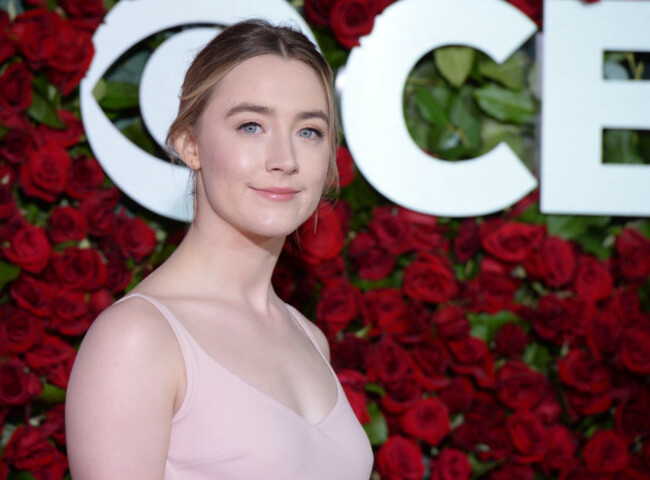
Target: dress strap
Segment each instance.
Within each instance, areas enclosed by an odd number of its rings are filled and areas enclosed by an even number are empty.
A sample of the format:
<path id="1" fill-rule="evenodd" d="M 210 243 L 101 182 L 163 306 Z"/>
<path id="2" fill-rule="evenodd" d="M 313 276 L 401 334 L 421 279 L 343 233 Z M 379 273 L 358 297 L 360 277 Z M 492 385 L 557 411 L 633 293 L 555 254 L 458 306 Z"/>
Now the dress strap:
<path id="1" fill-rule="evenodd" d="M 195 396 L 195 392 L 197 383 L 196 378 L 198 374 L 198 360 L 192 337 L 175 315 L 160 301 L 148 295 L 137 292 L 131 292 L 117 301 L 116 304 L 134 297 L 141 298 L 154 306 L 162 315 L 165 318 L 172 329 L 179 344 L 185 364 L 186 378 L 186 392 L 181 405 L 173 417 L 173 421 L 176 422 L 186 415 L 190 408 L 191 402 Z"/>

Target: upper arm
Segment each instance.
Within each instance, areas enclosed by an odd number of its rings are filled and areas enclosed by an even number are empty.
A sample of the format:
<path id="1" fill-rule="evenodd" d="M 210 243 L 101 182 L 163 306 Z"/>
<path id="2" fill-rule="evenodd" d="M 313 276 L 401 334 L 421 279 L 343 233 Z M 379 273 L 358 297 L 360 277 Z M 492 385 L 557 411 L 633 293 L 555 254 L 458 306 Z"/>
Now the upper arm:
<path id="1" fill-rule="evenodd" d="M 107 310 L 97 319 L 87 334 L 78 353 L 71 375 L 66 400 L 66 435 L 71 472 L 75 480 L 124 478 L 159 479 L 163 478 L 179 375 L 178 360 L 182 355 L 171 328 L 154 307 L 139 299 L 132 299 Z"/>

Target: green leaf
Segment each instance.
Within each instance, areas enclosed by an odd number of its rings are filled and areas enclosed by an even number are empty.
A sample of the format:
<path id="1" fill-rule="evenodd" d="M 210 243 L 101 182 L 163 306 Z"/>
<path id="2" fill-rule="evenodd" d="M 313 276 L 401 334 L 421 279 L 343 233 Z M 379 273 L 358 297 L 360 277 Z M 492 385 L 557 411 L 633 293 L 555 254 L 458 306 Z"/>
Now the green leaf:
<path id="1" fill-rule="evenodd" d="M 618 63 L 610 61 L 606 61 L 604 64 L 604 79 L 623 80 L 629 80 L 630 77 L 628 72 L 623 66 Z"/>
<path id="2" fill-rule="evenodd" d="M 449 83 L 457 88 L 463 85 L 469 74 L 472 68 L 475 56 L 475 50 L 469 47 L 453 46 L 440 48 L 434 51 L 434 58 L 436 66 L 440 72 Z"/>
<path id="3" fill-rule="evenodd" d="M 610 221 L 610 217 L 596 216 L 582 216 L 560 215 L 545 215 L 545 222 L 547 226 L 547 230 L 550 235 L 556 235 L 567 240 L 575 240 L 581 236 L 588 228 L 592 227 L 601 228 L 607 225 Z"/>
<path id="4" fill-rule="evenodd" d="M 119 129 L 125 136 L 135 144 L 144 150 L 152 154 L 155 154 L 156 145 L 145 129 L 141 119 L 139 117 L 131 120 L 125 125 L 120 126 Z"/>
<path id="5" fill-rule="evenodd" d="M 535 119 L 535 115 L 537 112 L 537 105 L 530 93 L 523 91 L 516 92 L 491 84 L 475 91 L 474 95 L 480 108 L 486 113 L 496 119 L 507 122 L 511 122 L 519 124 L 528 123 L 532 123 Z"/>
<path id="6" fill-rule="evenodd" d="M 64 128 L 65 125 L 58 115 L 56 106 L 52 102 L 48 100 L 35 90 L 32 93 L 32 103 L 27 112 L 32 119 L 47 126 L 55 128 Z"/>
<path id="7" fill-rule="evenodd" d="M 373 402 L 368 404 L 368 409 L 371 420 L 369 423 L 362 425 L 370 441 L 371 445 L 376 446 L 383 444 L 388 439 L 388 428 L 380 408 L 375 402 Z"/>
<path id="8" fill-rule="evenodd" d="M 493 60 L 486 56 L 482 58 L 478 65 L 478 71 L 484 77 L 497 81 L 505 87 L 509 89 L 519 90 L 523 89 L 525 85 L 525 81 L 527 61 L 527 57 L 523 52 L 519 51 L 511 56 L 503 64 L 498 64 Z"/>
<path id="9" fill-rule="evenodd" d="M 503 310 L 492 315 L 483 313 L 468 313 L 467 316 L 471 326 L 470 334 L 475 337 L 479 338 L 489 343 L 493 338 L 499 328 L 508 323 L 516 323 L 521 320 L 513 313 L 507 310 Z"/>
<path id="10" fill-rule="evenodd" d="M 419 87 L 415 89 L 415 94 L 416 104 L 419 112 L 425 120 L 434 126 L 440 128 L 445 128 L 449 123 L 449 119 L 444 109 L 436 99 L 430 90 L 426 88 Z"/>
<path id="11" fill-rule="evenodd" d="M 312 30 L 323 55 L 333 70 L 335 70 L 342 66 L 346 63 L 349 52 L 340 46 L 326 28 L 312 28 Z"/>
<path id="12" fill-rule="evenodd" d="M 33 474 L 28 471 L 10 471 L 7 480 L 36 480 L 36 478 Z"/>
<path id="13" fill-rule="evenodd" d="M 139 87 L 137 84 L 115 81 L 105 81 L 105 93 L 99 104 L 103 109 L 112 110 L 123 110 L 135 108 L 139 105 Z M 97 88 L 104 89 L 98 84 Z"/>
<path id="14" fill-rule="evenodd" d="M 134 53 L 122 58 L 117 61 L 104 76 L 107 81 L 113 81 L 126 83 L 139 84 L 145 66 L 153 52 L 140 45 L 141 50 Z"/>
<path id="15" fill-rule="evenodd" d="M 43 389 L 41 393 L 38 397 L 39 400 L 45 403 L 51 404 L 62 403 L 65 401 L 65 397 L 66 393 L 65 390 L 50 384 L 44 381 L 43 385 Z"/>
<path id="16" fill-rule="evenodd" d="M 550 357 L 550 353 L 547 347 L 538 343 L 530 343 L 526 345 L 522 358 L 525 364 L 532 367 L 541 372 L 546 374 L 548 370 L 548 365 Z"/>
<path id="17" fill-rule="evenodd" d="M 450 108 L 450 118 L 453 124 L 459 129 L 458 133 L 462 144 L 466 150 L 473 151 L 477 151 L 481 143 L 481 131 L 480 112 L 477 107 L 473 97 L 473 89 L 469 87 L 462 87 L 458 95 L 452 102 Z"/>
<path id="18" fill-rule="evenodd" d="M 9 283 L 15 280 L 20 274 L 20 268 L 13 264 L 0 260 L 0 291 Z"/>
<path id="19" fill-rule="evenodd" d="M 502 462 L 497 461 L 489 462 L 483 462 L 479 461 L 474 453 L 470 453 L 468 456 L 468 460 L 471 466 L 472 472 L 472 478 L 478 478 L 484 475 L 497 466 Z"/>
<path id="20" fill-rule="evenodd" d="M 639 137 L 637 132 L 630 130 L 608 129 L 603 132 L 603 163 L 612 164 L 645 164 L 644 159 L 639 153 L 637 146 L 639 142 Z"/>

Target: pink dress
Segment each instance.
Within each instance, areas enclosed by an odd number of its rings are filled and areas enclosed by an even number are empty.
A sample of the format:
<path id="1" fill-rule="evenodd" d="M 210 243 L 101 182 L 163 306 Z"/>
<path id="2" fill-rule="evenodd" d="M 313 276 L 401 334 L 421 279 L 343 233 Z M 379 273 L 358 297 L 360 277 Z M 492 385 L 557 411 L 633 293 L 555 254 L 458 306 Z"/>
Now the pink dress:
<path id="1" fill-rule="evenodd" d="M 185 360 L 187 376 L 187 391 L 184 401 L 172 420 L 171 435 L 164 480 L 369 480 L 373 459 L 368 439 L 352 410 L 334 371 L 329 367 L 336 381 L 338 396 L 334 408 L 317 424 L 311 423 L 291 409 L 248 383 L 219 364 L 202 349 L 180 322 L 165 306 L 153 298 L 134 292 L 128 297 L 139 296 L 156 306 L 168 321 L 177 336 Z M 315 339 L 301 318 L 289 307 L 292 314 L 318 349 Z"/>

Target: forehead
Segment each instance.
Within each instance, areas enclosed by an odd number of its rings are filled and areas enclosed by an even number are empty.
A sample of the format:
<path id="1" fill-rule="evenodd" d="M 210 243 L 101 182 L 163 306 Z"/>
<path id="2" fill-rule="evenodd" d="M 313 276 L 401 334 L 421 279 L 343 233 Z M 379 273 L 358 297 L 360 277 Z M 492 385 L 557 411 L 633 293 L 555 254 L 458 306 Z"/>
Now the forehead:
<path id="1" fill-rule="evenodd" d="M 210 104 L 215 103 L 222 108 L 229 108 L 240 102 L 252 102 L 271 107 L 299 108 L 306 110 L 321 109 L 329 114 L 329 107 L 323 80 L 317 71 L 305 62 L 291 58 L 284 58 L 278 55 L 264 54 L 247 59 L 230 70 L 215 86 Z"/>

